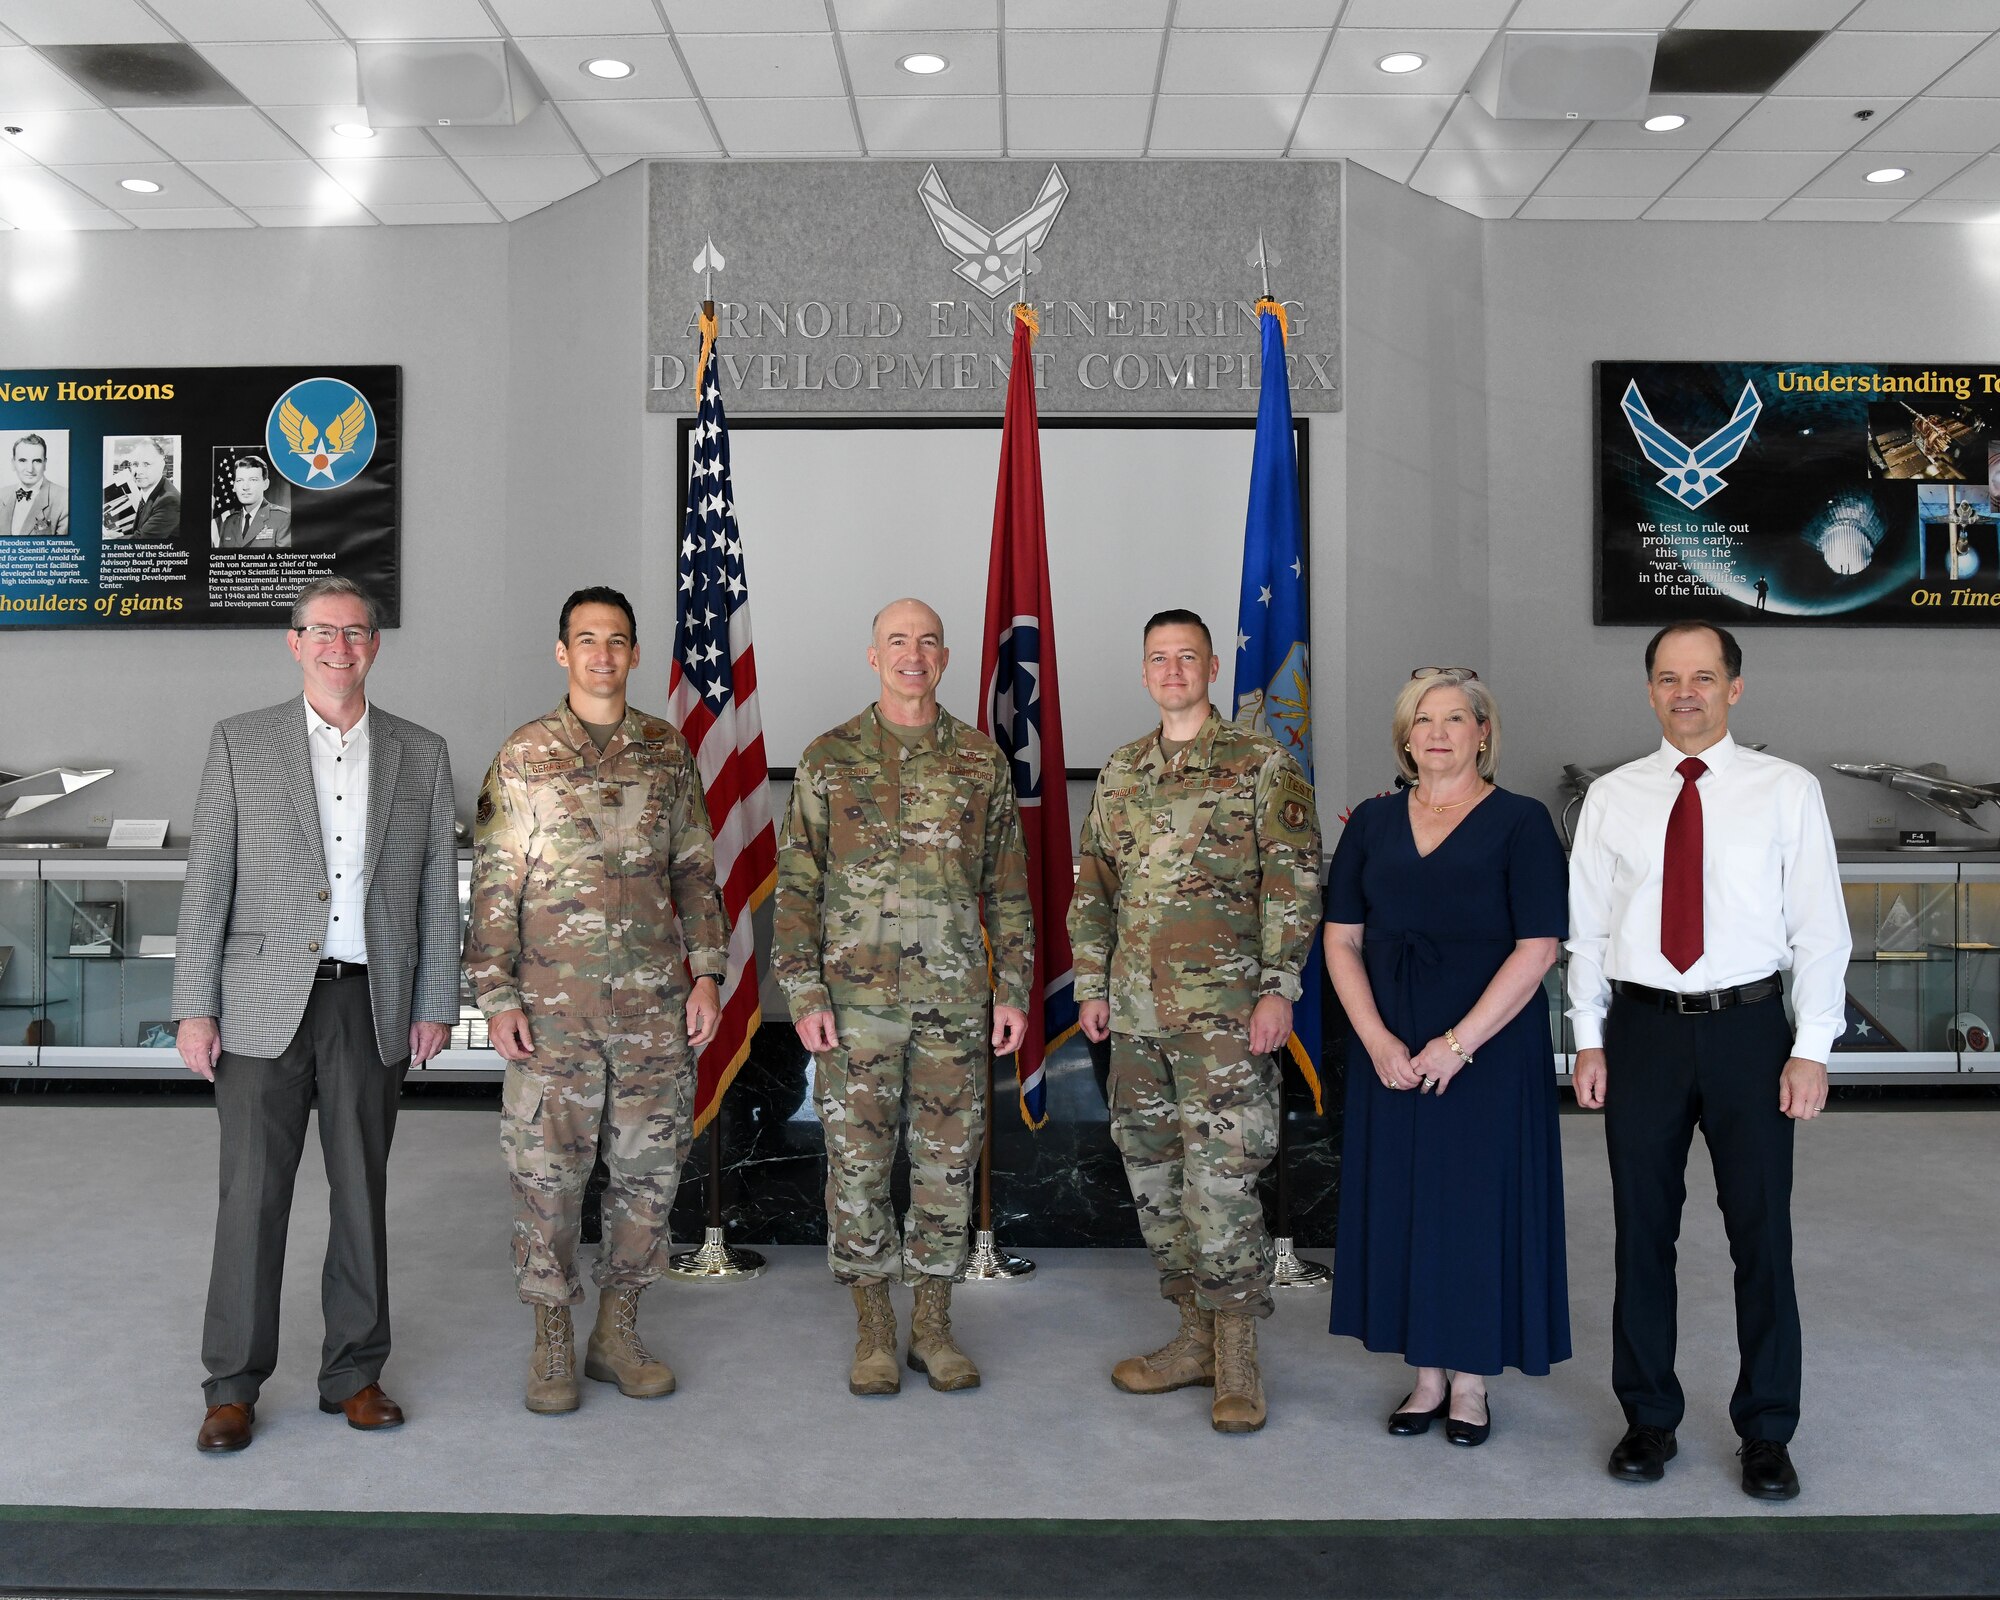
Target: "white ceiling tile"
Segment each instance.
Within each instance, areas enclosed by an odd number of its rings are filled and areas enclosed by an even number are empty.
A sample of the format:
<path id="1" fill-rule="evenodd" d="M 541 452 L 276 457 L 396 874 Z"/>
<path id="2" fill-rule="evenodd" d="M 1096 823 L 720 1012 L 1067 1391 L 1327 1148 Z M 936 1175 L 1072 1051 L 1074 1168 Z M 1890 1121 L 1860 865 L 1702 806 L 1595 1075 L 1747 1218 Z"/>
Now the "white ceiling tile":
<path id="1" fill-rule="evenodd" d="M 592 159 L 604 176 L 608 177 L 636 162 L 647 160 L 652 158 L 642 154 L 592 152 Z"/>
<path id="2" fill-rule="evenodd" d="M 321 105 L 350 103 L 359 96 L 354 47 L 343 41 L 203 45 L 200 52 L 253 103 L 264 105 Z"/>
<path id="3" fill-rule="evenodd" d="M 1933 196 L 1920 200 L 1900 213 L 1895 220 L 1958 224 L 2000 224 L 2000 200 L 1941 199 Z"/>
<path id="4" fill-rule="evenodd" d="M 227 204 L 203 185 L 190 171 L 174 163 L 119 163 L 111 164 L 62 165 L 51 169 L 98 201 L 124 214 L 161 209 L 193 209 Z M 160 191 L 150 195 L 131 192 L 119 186 L 127 178 L 148 180 L 162 185 Z"/>
<path id="5" fill-rule="evenodd" d="M 1050 32 L 1009 28 L 1004 39 L 1007 87 L 1010 98 L 1017 94 L 1151 94 L 1160 66 L 1162 36 L 1158 33 L 1097 31 Z"/>
<path id="6" fill-rule="evenodd" d="M 1836 222 L 1841 221 L 1872 222 L 1889 220 L 1911 202 L 1907 201 L 1812 197 L 1791 199 L 1771 212 L 1767 220 L 1778 221 Z"/>
<path id="7" fill-rule="evenodd" d="M 1856 144 L 1882 118 L 1888 117 L 1903 103 L 1899 97 L 1837 98 L 1794 96 L 1771 96 L 1752 108 L 1719 140 L 1717 148 L 1755 150 L 1839 150 Z M 1874 118 L 1856 119 L 1856 111 L 1874 110 Z"/>
<path id="8" fill-rule="evenodd" d="M 1675 26 L 1685 29 L 1745 29 L 1822 30 L 1834 27 L 1853 5 L 1855 0 L 1694 0 L 1675 20 Z"/>
<path id="9" fill-rule="evenodd" d="M 1493 37 L 1490 31 L 1359 30 L 1338 28 L 1314 90 L 1319 93 L 1456 94 L 1461 90 Z M 1426 65 L 1402 76 L 1384 73 L 1375 65 L 1383 56 L 1400 51 L 1412 51 L 1426 56 Z"/>
<path id="10" fill-rule="evenodd" d="M 505 29 L 518 38 L 547 35 L 633 35 L 662 33 L 663 28 L 652 0 L 489 0 Z"/>
<path id="11" fill-rule="evenodd" d="M 727 6 L 714 4 L 714 0 L 665 0 L 668 19 L 677 34 L 829 31 L 824 0 L 731 0 Z"/>
<path id="12" fill-rule="evenodd" d="M 1409 185 L 1422 192 L 1440 197 L 1467 196 L 1525 196 L 1534 190 L 1561 156 L 1554 150 L 1526 151 L 1432 150 L 1413 174 Z"/>
<path id="13" fill-rule="evenodd" d="M 18 37 L 5 27 L 0 27 L 0 45 L 8 45 L 20 42 Z"/>
<path id="14" fill-rule="evenodd" d="M 837 27 L 844 31 L 889 31 L 944 27 L 994 29 L 999 25 L 997 0 L 953 0 L 944 8 L 934 0 L 832 0 Z"/>
<path id="15" fill-rule="evenodd" d="M 0 135 L 0 167 L 37 165 L 35 158 L 24 149 L 18 148 L 15 139 L 4 135 Z"/>
<path id="16" fill-rule="evenodd" d="M 150 0 L 153 9 L 190 42 L 330 39 L 337 35 L 308 0 Z"/>
<path id="17" fill-rule="evenodd" d="M 1786 198 L 1812 179 L 1834 156 L 1833 152 L 1792 153 L 1712 151 L 1702 156 L 1671 191 L 1676 198 Z"/>
<path id="18" fill-rule="evenodd" d="M 19 120 L 20 114 L 47 111 L 97 108 L 98 102 L 47 62 L 32 47 L 0 47 L 0 105 L 6 106 L 6 114 Z"/>
<path id="19" fill-rule="evenodd" d="M 1994 0 L 1863 0 L 1862 4 L 1840 22 L 1843 30 L 1925 31 L 1977 31 L 1997 27 Z"/>
<path id="20" fill-rule="evenodd" d="M 29 228 L 71 217 L 101 212 L 104 208 L 47 169 L 32 167 L 9 167 L 0 170 L 0 215 L 21 228 Z"/>
<path id="21" fill-rule="evenodd" d="M 1699 157 L 1697 152 L 1682 150 L 1633 151 L 1573 148 L 1552 170 L 1536 193 L 1543 196 L 1656 197 L 1670 188 Z"/>
<path id="22" fill-rule="evenodd" d="M 1905 206 L 1942 184 L 1978 159 L 1969 153 L 1931 153 L 1889 149 L 1848 152 L 1799 192 L 1805 198 L 1897 199 Z M 1864 174 L 1892 166 L 1906 169 L 1907 177 L 1888 184 L 1869 184 Z"/>
<path id="23" fill-rule="evenodd" d="M 1339 0 L 1180 0 L 1172 15 L 1176 28 L 1239 29 L 1249 31 L 1288 28 L 1330 28 L 1340 12 Z"/>
<path id="24" fill-rule="evenodd" d="M 1161 83 L 1162 95 L 1302 94 L 1311 86 L 1327 39 L 1327 29 L 1250 32 L 1193 31 L 1177 27 L 1170 36 Z"/>
<path id="25" fill-rule="evenodd" d="M 1009 0 L 1006 15 L 1007 30 L 1011 34 L 1020 29 L 1157 29 L 1165 27 L 1171 0 Z"/>
<path id="26" fill-rule="evenodd" d="M 99 207 L 88 212 L 35 214 L 31 219 L 13 221 L 10 226 L 25 232 L 124 231 L 133 225 L 117 213 Z"/>
<path id="27" fill-rule="evenodd" d="M 128 210 L 120 213 L 140 229 L 155 230 L 239 228 L 248 228 L 255 225 L 245 216 L 231 207 L 207 207 L 202 208 L 143 210 Z"/>
<path id="28" fill-rule="evenodd" d="M 1402 150 L 1359 150 L 1345 159 L 1398 183 L 1406 183 L 1426 154 L 1423 149 Z"/>
<path id="29" fill-rule="evenodd" d="M 1621 195 L 1617 196 L 1551 195 L 1545 191 L 1530 197 L 1515 214 L 1518 218 L 1536 220 L 1635 220 L 1651 202 L 1651 196 Z"/>
<path id="30" fill-rule="evenodd" d="M 1080 154 L 1133 155 L 1142 153 L 1153 104 L 1151 96 L 1084 96 L 1016 95 L 1007 95 L 1009 152 L 1015 154 Z"/>
<path id="31" fill-rule="evenodd" d="M 1583 121 L 1535 119 L 1495 119 L 1468 96 L 1458 101 L 1433 142 L 1439 149 L 1502 150 L 1562 150 L 1573 144 L 1583 131 Z"/>
<path id="32" fill-rule="evenodd" d="M 1905 97 L 1929 90 L 1940 93 L 1975 92 L 1932 87 L 1937 80 L 1984 40 L 1984 35 L 1961 33 L 1834 32 L 1827 35 L 1774 87 L 1773 94 L 1845 96 L 1890 95 Z"/>
<path id="33" fill-rule="evenodd" d="M 295 158 L 299 153 L 291 141 L 252 107 L 154 107 L 126 111 L 125 118 L 170 155 L 181 161 Z"/>
<path id="34" fill-rule="evenodd" d="M 1001 154 L 1000 99 L 996 96 L 884 97 L 856 97 L 865 143 L 872 154 L 988 153 Z"/>
<path id="35" fill-rule="evenodd" d="M 481 202 L 430 204 L 382 204 L 372 208 L 380 222 L 386 225 L 496 224 L 502 220 L 491 205 Z"/>
<path id="36" fill-rule="evenodd" d="M 132 0 L 0 0 L 0 23 L 27 42 L 36 45 L 171 42 L 173 34 Z"/>
<path id="37" fill-rule="evenodd" d="M 344 207 L 283 208 L 273 207 L 244 207 L 244 213 L 262 227 L 300 227 L 373 226 L 377 220 L 358 204 L 350 203 Z"/>
<path id="38" fill-rule="evenodd" d="M 1300 111 L 1300 95 L 1161 95 L 1158 100 L 1149 149 L 1149 154 L 1210 153 L 1278 154 L 1283 151 Z"/>
<path id="39" fill-rule="evenodd" d="M 1451 194 L 1433 196 L 1444 203 L 1486 220 L 1504 220 L 1513 216 L 1524 202 L 1525 197 L 1520 195 L 1500 196 L 1476 196 Z"/>
<path id="40" fill-rule="evenodd" d="M 100 110 L 47 112 L 21 118 L 22 132 L 7 141 L 37 160 L 51 165 L 105 162 L 158 160 L 161 152 L 112 112 Z"/>
<path id="41" fill-rule="evenodd" d="M 1713 196 L 1701 197 L 1670 197 L 1655 201 L 1643 214 L 1643 221 L 1759 221 L 1782 201 L 1777 197 L 1750 198 Z"/>
<path id="42" fill-rule="evenodd" d="M 1344 153 L 1375 149 L 1419 149 L 1429 144 L 1453 106 L 1453 96 L 1314 95 L 1309 98 L 1291 150 L 1295 154 L 1322 151 Z"/>
<path id="43" fill-rule="evenodd" d="M 478 0 L 318 0 L 322 7 L 347 37 L 357 40 L 492 38 L 500 33 Z"/>
<path id="44" fill-rule="evenodd" d="M 1972 164 L 1935 190 L 1931 199 L 1987 202 L 2000 202 L 2000 156 L 1989 156 Z"/>
<path id="45" fill-rule="evenodd" d="M 688 97 L 692 92 L 670 40 L 663 36 L 628 35 L 564 36 L 518 40 L 516 45 L 534 69 L 550 96 L 559 101 L 626 98 L 651 100 Z M 635 69 L 629 77 L 603 80 L 583 70 L 583 62 L 604 57 L 625 61 Z"/>
<path id="46" fill-rule="evenodd" d="M 831 33 L 813 34 L 693 35 L 680 40 L 697 91 L 706 98 L 777 98 L 838 96 L 845 92 Z"/>
<path id="47" fill-rule="evenodd" d="M 485 196 L 496 203 L 543 206 L 589 186 L 597 180 L 596 171 L 583 156 L 562 157 L 468 158 L 461 165 Z"/>
<path id="48" fill-rule="evenodd" d="M 1648 149 L 1671 148 L 1704 149 L 1715 143 L 1750 108 L 1760 103 L 1761 96 L 1675 95 L 1650 97 L 1638 121 L 1594 121 L 1578 141 L 1581 147 Z M 1645 119 L 1664 114 L 1676 114 L 1688 119 L 1681 128 L 1658 133 L 1648 132 L 1642 125 Z"/>
<path id="49" fill-rule="evenodd" d="M 719 151 L 697 102 L 687 99 L 647 101 L 631 100 L 562 103 L 559 107 L 576 137 L 592 155 L 602 152 L 634 152 L 646 154 L 713 155 Z"/>
<path id="50" fill-rule="evenodd" d="M 355 104 L 309 107 L 271 107 L 266 114 L 313 157 L 372 159 L 412 158 L 434 156 L 438 149 L 423 127 L 378 128 L 373 139 L 353 140 L 332 131 L 336 125 L 369 123 L 367 109 Z"/>
<path id="51" fill-rule="evenodd" d="M 1522 0 L 1507 21 L 1509 30 L 1576 30 L 1665 28 L 1682 9 L 1686 0 Z"/>
<path id="52" fill-rule="evenodd" d="M 726 151 L 733 155 L 853 155 L 861 152 L 846 98 L 802 98 L 798 99 L 727 99 L 708 102 Z"/>
<path id="53" fill-rule="evenodd" d="M 197 178 L 231 202 L 243 207 L 340 208 L 351 197 L 314 163 L 303 159 L 276 161 L 233 161 L 188 163 Z"/>
<path id="54" fill-rule="evenodd" d="M 1862 150 L 1890 145 L 1936 151 L 1985 152 L 2000 144 L 2000 98 L 1952 98 L 1922 97 L 1909 102 L 1887 122 L 1881 124 L 1861 144 Z"/>
<path id="55" fill-rule="evenodd" d="M 1342 27 L 1371 28 L 1497 28 L 1508 19 L 1515 0 L 1349 0 L 1345 10 L 1339 14 Z"/>
<path id="56" fill-rule="evenodd" d="M 518 125 L 487 127 L 456 126 L 429 130 L 437 143 L 453 156 L 570 156 L 576 153 L 577 145 L 551 106 L 541 105 Z"/>
<path id="57" fill-rule="evenodd" d="M 935 97 L 958 95 L 995 95 L 999 93 L 998 34 L 978 31 L 916 33 L 883 31 L 843 35 L 841 49 L 854 95 L 884 97 L 905 94 Z M 904 57 L 920 51 L 936 52 L 949 62 L 945 72 L 924 76 L 908 73 L 897 64 Z"/>
<path id="58" fill-rule="evenodd" d="M 1996 80 L 2000 75 L 2000 38 L 1995 38 L 1971 51 L 1958 66 L 1927 87 L 1927 94 L 1943 96 L 1981 97 L 1993 92 Z M 1961 39 L 1965 35 L 1952 35 Z"/>
<path id="59" fill-rule="evenodd" d="M 439 156 L 426 159 L 326 160 L 320 164 L 329 175 L 356 199 L 373 209 L 377 202 L 400 205 L 477 202 L 478 194 L 453 163 Z"/>

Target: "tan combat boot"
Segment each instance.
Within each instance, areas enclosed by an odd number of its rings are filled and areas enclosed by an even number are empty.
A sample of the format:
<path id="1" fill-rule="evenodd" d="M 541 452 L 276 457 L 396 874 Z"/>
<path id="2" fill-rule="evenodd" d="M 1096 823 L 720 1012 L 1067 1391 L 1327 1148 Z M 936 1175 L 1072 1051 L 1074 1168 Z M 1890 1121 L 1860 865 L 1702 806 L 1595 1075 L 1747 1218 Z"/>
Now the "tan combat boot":
<path id="1" fill-rule="evenodd" d="M 1258 1431 L 1265 1425 L 1267 1411 L 1256 1351 L 1256 1318 L 1246 1310 L 1219 1311 L 1215 1312 L 1215 1395 L 1211 1409 L 1212 1427 L 1220 1433 L 1246 1433 Z"/>
<path id="2" fill-rule="evenodd" d="M 1173 1296 L 1181 1318 L 1179 1331 L 1168 1344 L 1143 1356 L 1129 1357 L 1116 1365 L 1111 1375 L 1119 1390 L 1135 1394 L 1160 1394 L 1191 1386 L 1213 1386 L 1215 1382 L 1215 1313 L 1199 1306 L 1192 1292 Z"/>
<path id="3" fill-rule="evenodd" d="M 569 1306 L 535 1303 L 536 1334 L 525 1398 L 526 1409 L 536 1413 L 563 1413 L 578 1410 L 580 1399 L 574 1363 L 573 1332 Z"/>
<path id="4" fill-rule="evenodd" d="M 887 1281 L 878 1279 L 850 1286 L 857 1314 L 857 1341 L 848 1385 L 854 1395 L 891 1395 L 900 1392 L 901 1379 L 896 1357 L 897 1327 Z"/>
<path id="5" fill-rule="evenodd" d="M 917 1283 L 907 1364 L 914 1370 L 925 1373 L 933 1390 L 950 1391 L 979 1387 L 981 1381 L 977 1367 L 953 1341 L 949 1317 L 951 1279 L 925 1275 Z"/>
<path id="6" fill-rule="evenodd" d="M 676 1387 L 675 1375 L 667 1365 L 650 1354 L 641 1341 L 637 1326 L 638 1301 L 643 1289 L 636 1287 L 601 1290 L 596 1321 L 586 1347 L 584 1375 L 595 1381 L 615 1383 L 622 1396 L 651 1399 L 673 1393 Z"/>

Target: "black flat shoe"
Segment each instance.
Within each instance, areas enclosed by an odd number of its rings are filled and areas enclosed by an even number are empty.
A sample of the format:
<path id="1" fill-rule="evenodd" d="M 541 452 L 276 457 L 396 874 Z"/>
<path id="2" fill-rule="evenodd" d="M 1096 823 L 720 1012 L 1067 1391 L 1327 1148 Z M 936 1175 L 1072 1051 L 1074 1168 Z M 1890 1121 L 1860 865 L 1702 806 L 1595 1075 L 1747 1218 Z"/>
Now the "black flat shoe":
<path id="1" fill-rule="evenodd" d="M 1448 1417 L 1451 1390 L 1447 1386 L 1443 1400 L 1433 1411 L 1413 1411 L 1406 1409 L 1413 1395 L 1406 1395 L 1403 1402 L 1388 1420 L 1387 1430 L 1390 1435 L 1401 1437 L 1412 1437 L 1427 1434 L 1433 1420 Z"/>
<path id="2" fill-rule="evenodd" d="M 1737 1453 L 1742 1462 L 1741 1486 L 1744 1493 L 1759 1499 L 1784 1501 L 1796 1498 L 1800 1491 L 1800 1483 L 1785 1444 L 1777 1441 L 1756 1439 L 1744 1441 Z"/>
<path id="3" fill-rule="evenodd" d="M 1473 1423 L 1447 1416 L 1445 1430 L 1448 1441 L 1455 1446 L 1476 1447 L 1487 1441 L 1491 1431 L 1491 1405 L 1489 1396 L 1485 1399 L 1486 1421 Z"/>
<path id="4" fill-rule="evenodd" d="M 1663 1478 L 1666 1463 L 1678 1453 L 1674 1430 L 1633 1423 L 1610 1455 L 1607 1469 L 1612 1476 L 1626 1481 L 1653 1482 Z"/>

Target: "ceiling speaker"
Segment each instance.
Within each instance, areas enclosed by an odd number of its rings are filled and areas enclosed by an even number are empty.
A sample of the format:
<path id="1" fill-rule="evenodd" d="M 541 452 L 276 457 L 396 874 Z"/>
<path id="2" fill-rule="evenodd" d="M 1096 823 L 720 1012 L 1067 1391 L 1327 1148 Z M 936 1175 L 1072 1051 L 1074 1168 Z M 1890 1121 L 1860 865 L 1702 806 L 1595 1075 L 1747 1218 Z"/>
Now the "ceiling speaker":
<path id="1" fill-rule="evenodd" d="M 504 40 L 390 41 L 356 43 L 360 91 L 372 127 L 429 126 L 502 126 L 518 124 L 541 103 L 541 96 L 526 65 Z"/>
<path id="2" fill-rule="evenodd" d="M 1658 34 L 1638 31 L 1501 32 L 1487 52 L 1466 88 L 1480 106 L 1496 119 L 1583 120 L 1637 120 L 1643 115 L 1651 83 Z"/>

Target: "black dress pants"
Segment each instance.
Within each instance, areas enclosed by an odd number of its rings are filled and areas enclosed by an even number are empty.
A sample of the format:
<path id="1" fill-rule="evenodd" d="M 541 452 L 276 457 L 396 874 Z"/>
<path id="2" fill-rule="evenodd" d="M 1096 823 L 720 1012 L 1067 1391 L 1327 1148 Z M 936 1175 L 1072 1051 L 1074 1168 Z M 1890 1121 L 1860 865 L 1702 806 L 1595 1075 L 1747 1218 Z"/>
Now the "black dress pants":
<path id="1" fill-rule="evenodd" d="M 322 1274 L 324 1337 L 318 1385 L 322 1398 L 337 1402 L 378 1381 L 390 1343 L 385 1212 L 386 1166 L 408 1059 L 385 1067 L 376 1042 L 367 977 L 364 973 L 314 985 L 298 1032 L 282 1056 L 270 1059 L 222 1053 L 215 1070 L 215 1096 L 220 1128 L 219 1204 L 203 1339 L 206 1404 L 253 1403 L 277 1360 L 282 1275 L 294 1185 L 310 1111 L 317 1099 L 319 1134 L 329 1187 L 330 1232 Z"/>
<path id="2" fill-rule="evenodd" d="M 1712 1013 L 1680 1015 L 1614 994 L 1604 1032 L 1607 1069 L 1605 1121 L 1616 1229 L 1616 1288 L 1613 1318 L 1613 1384 L 1628 1422 L 1675 1429 L 1684 1415 L 1684 1395 L 1674 1371 L 1677 1325 L 1676 1249 L 1686 1192 L 1685 1169 L 1693 1132 L 1699 1125 L 1709 1149 L 1732 1260 L 1740 1370 L 1729 1410 L 1741 1438 L 1790 1441 L 1798 1421 L 1802 1369 L 1801 1332 L 1793 1278 L 1790 1210 L 1794 1124 L 1777 1106 L 1781 1073 L 1794 1037 L 1780 997 Z"/>

